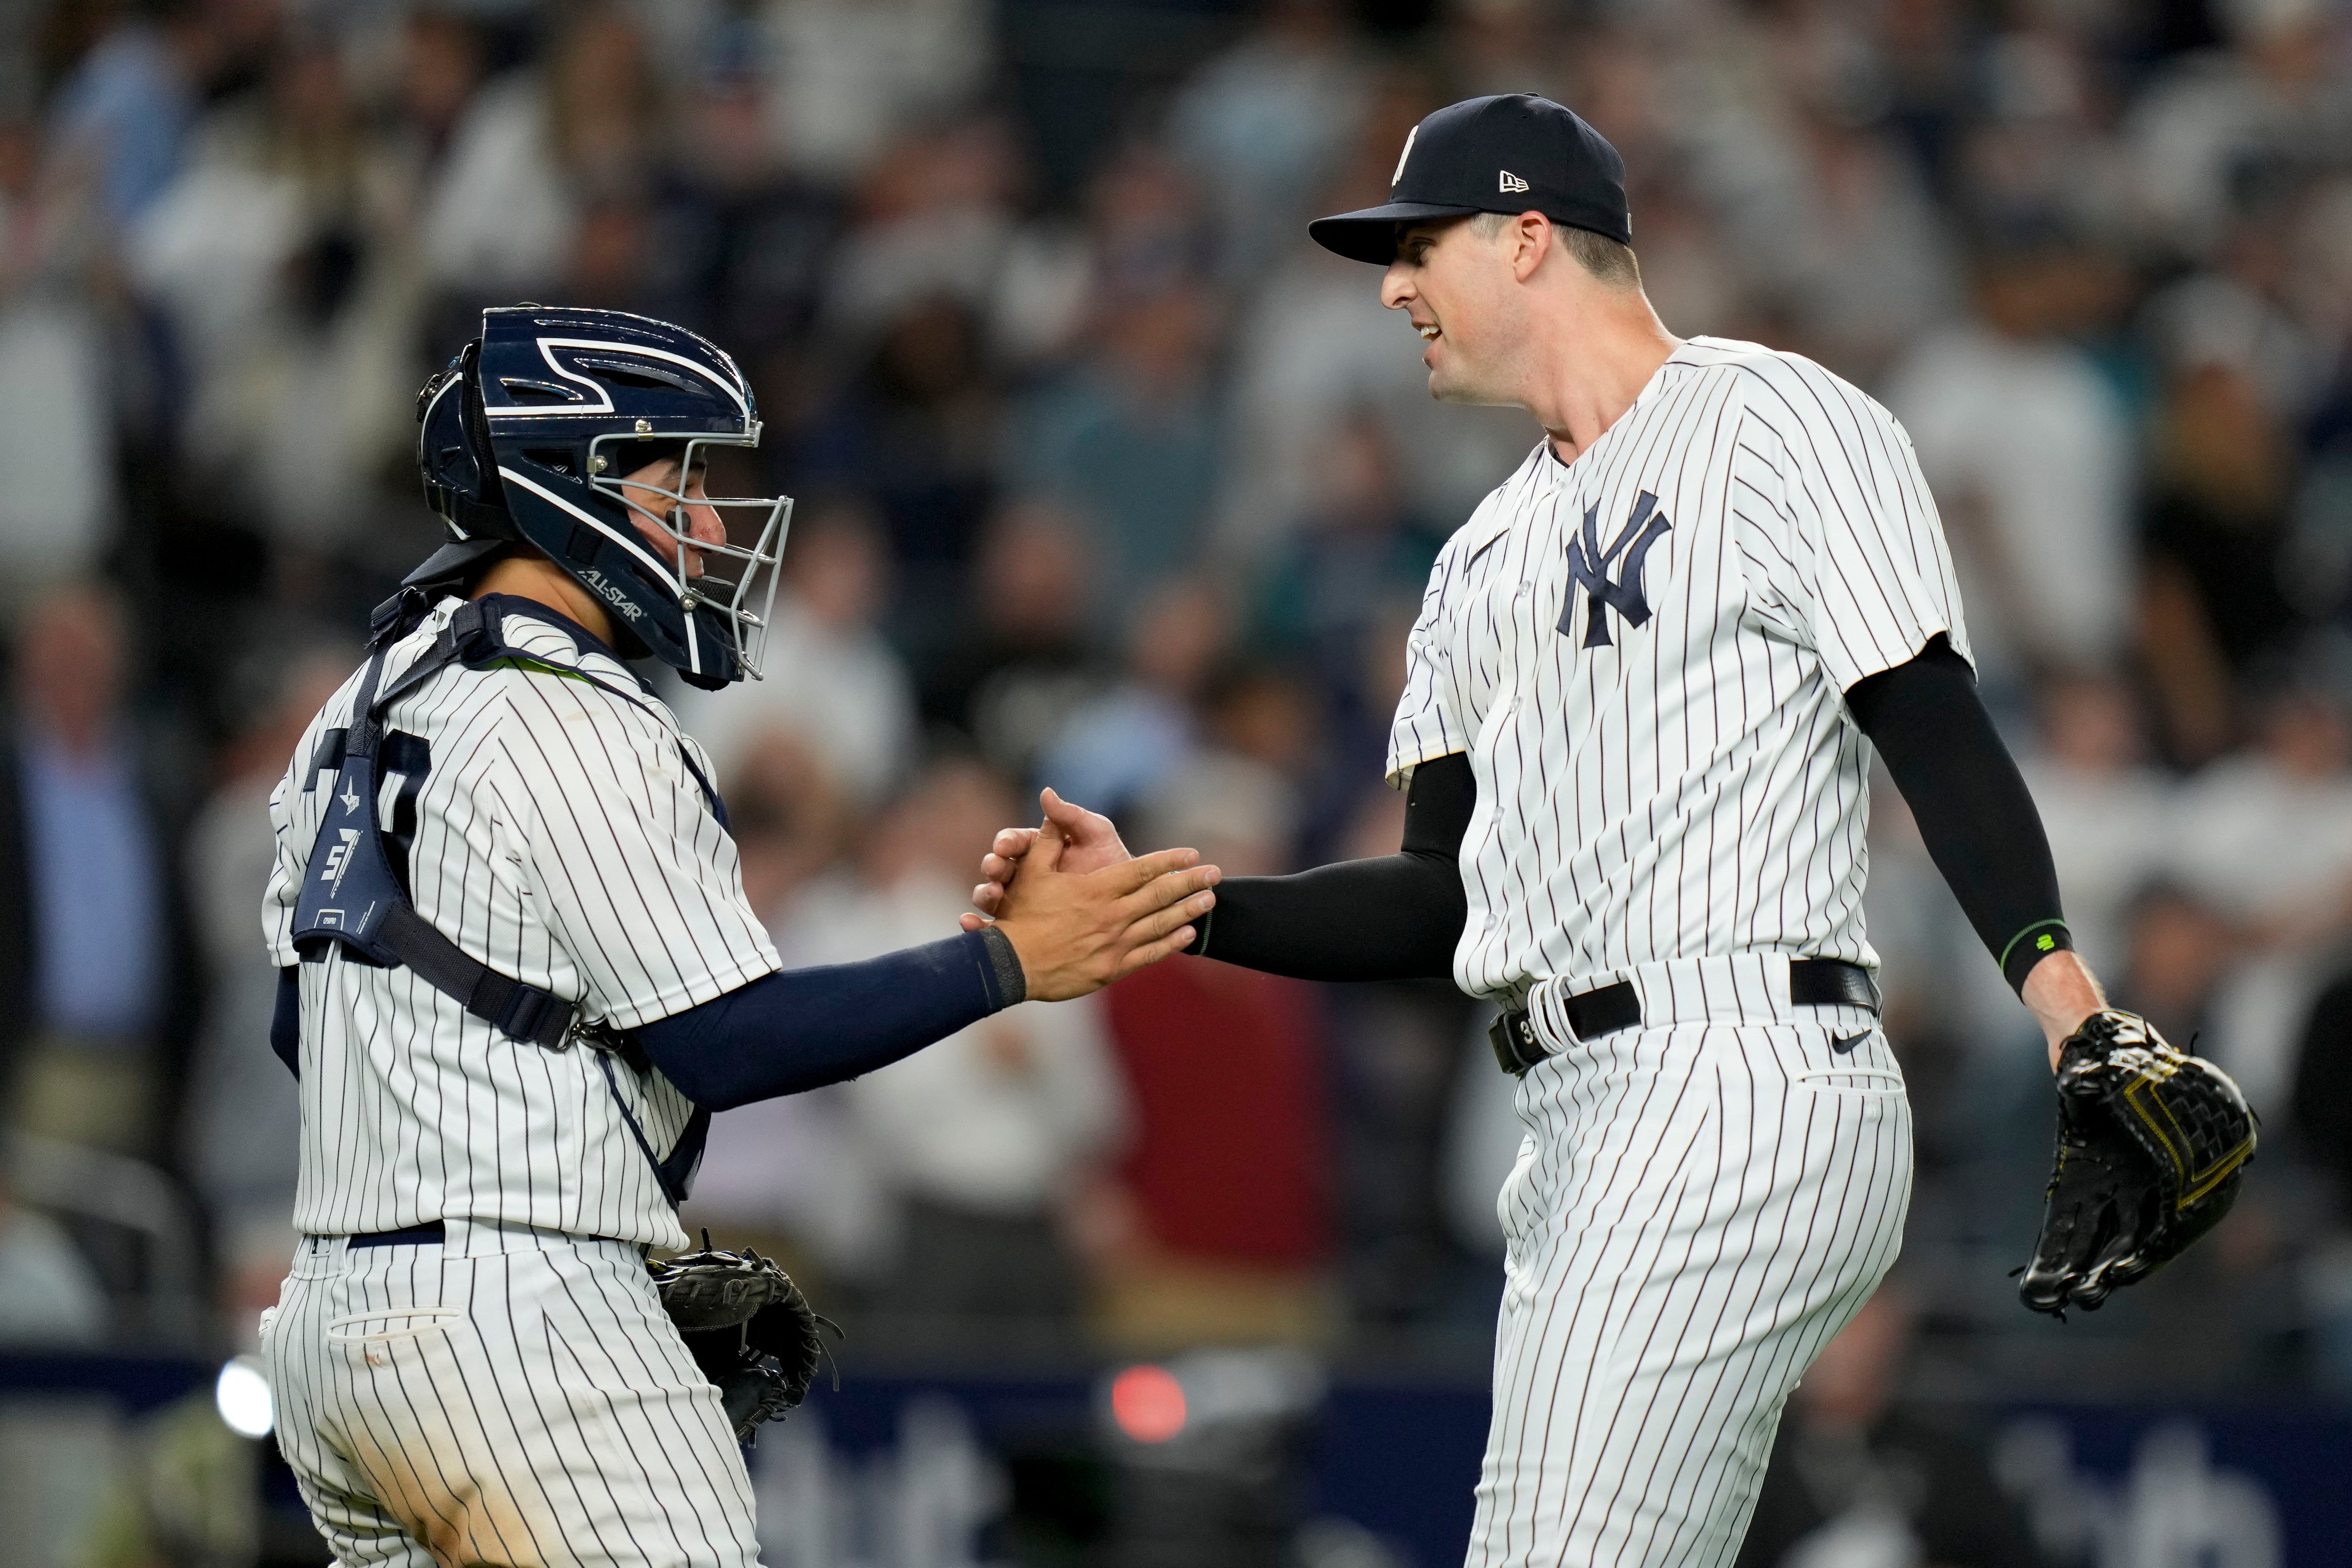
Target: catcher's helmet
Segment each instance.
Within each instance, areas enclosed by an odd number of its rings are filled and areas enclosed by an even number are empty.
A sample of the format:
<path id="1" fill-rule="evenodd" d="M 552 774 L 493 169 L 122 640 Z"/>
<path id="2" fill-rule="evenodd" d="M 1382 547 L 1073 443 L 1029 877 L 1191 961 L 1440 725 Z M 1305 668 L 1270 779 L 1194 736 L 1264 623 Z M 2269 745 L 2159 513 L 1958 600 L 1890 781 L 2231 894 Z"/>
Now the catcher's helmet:
<path id="1" fill-rule="evenodd" d="M 417 461 L 427 500 L 446 524 L 451 541 L 408 579 L 415 585 L 453 583 L 498 549 L 520 542 L 548 556 L 609 607 L 627 652 L 646 651 L 677 668 L 688 682 L 714 690 L 748 674 L 756 678 L 791 505 L 790 498 L 688 498 L 703 447 L 757 446 L 761 429 L 749 385 L 730 355 L 687 329 L 621 311 L 525 305 L 485 310 L 481 333 L 420 390 Z M 720 543 L 693 539 L 688 507 L 743 517 Z M 624 477 L 670 455 L 682 460 L 672 488 L 622 483 Z"/>

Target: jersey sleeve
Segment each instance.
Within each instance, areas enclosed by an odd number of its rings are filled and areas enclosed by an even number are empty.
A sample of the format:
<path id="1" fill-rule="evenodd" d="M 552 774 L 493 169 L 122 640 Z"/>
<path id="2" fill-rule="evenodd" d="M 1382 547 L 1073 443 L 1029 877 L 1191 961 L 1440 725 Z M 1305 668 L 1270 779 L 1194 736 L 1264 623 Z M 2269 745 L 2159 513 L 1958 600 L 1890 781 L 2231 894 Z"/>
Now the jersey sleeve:
<path id="1" fill-rule="evenodd" d="M 299 779 L 312 737 L 306 732 L 303 744 L 272 794 L 269 805 L 269 818 L 275 839 L 274 858 L 262 907 L 262 935 L 272 965 L 285 969 L 299 961 L 293 941 L 296 909 L 310 846 L 299 841 L 290 815 L 300 788 Z"/>
<path id="2" fill-rule="evenodd" d="M 1759 615 L 1782 635 L 1814 650 L 1839 690 L 1912 658 L 1939 632 L 1972 664 L 1951 558 L 1933 500 L 1907 435 L 1883 406 L 1819 367 L 1781 362 L 1754 379 L 1745 407 L 1734 479 L 1734 524 Z"/>
<path id="3" fill-rule="evenodd" d="M 314 717 L 304 731 L 270 799 L 268 816 L 275 841 L 272 864 L 262 903 L 262 937 L 272 965 L 282 969 L 299 962 L 293 937 L 297 909 L 318 826 L 308 801 L 322 744 L 331 726 L 344 722 L 361 675 L 355 673 Z"/>
<path id="4" fill-rule="evenodd" d="M 779 956 L 743 893 L 738 849 L 684 759 L 677 732 L 650 713 L 578 681 L 517 675 L 509 689 L 509 721 L 499 729 L 504 764 L 497 790 L 518 847 L 522 881 L 544 924 L 582 976 L 585 1016 L 632 1029 L 710 1000 L 782 967 Z"/>
<path id="5" fill-rule="evenodd" d="M 1467 710 L 1451 656 L 1448 631 L 1460 576 L 1461 540 L 1474 530 L 1467 527 L 1447 542 L 1433 564 L 1417 618 L 1408 637 L 1406 678 L 1391 732 L 1385 774 L 1391 788 L 1404 789 L 1419 763 L 1468 749 L 1472 738 L 1463 717 Z M 1484 506 L 1472 521 L 1485 515 Z"/>

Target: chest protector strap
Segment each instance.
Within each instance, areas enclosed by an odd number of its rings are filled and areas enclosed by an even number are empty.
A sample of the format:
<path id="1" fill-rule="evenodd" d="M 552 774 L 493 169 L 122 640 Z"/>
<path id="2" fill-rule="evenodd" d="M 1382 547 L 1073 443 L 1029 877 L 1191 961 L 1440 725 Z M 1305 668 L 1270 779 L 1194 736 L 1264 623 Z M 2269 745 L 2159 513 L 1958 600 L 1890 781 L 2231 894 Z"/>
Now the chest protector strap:
<path id="1" fill-rule="evenodd" d="M 294 942 L 305 958 L 320 957 L 331 944 L 341 944 L 348 955 L 377 966 L 404 966 L 510 1037 L 553 1050 L 564 1047 L 577 1012 L 572 1004 L 489 968 L 467 953 L 415 911 L 394 875 L 379 830 L 379 760 L 383 712 L 393 702 L 452 663 L 468 663 L 466 637 L 454 625 L 390 687 L 378 689 L 386 650 L 380 646 L 371 658 L 356 701 L 333 791 L 311 853 L 296 910 Z M 496 632 L 476 616 L 473 630 Z"/>
<path id="2" fill-rule="evenodd" d="M 669 1158 L 658 1157 L 621 1093 L 610 1062 L 616 1051 L 642 1072 L 643 1063 L 627 1041 L 583 1024 L 573 1003 L 501 973 L 470 956 L 415 910 L 394 873 L 379 827 L 379 759 L 385 713 L 394 702 L 454 663 L 477 670 L 504 658 L 585 682 L 642 706 L 641 699 L 584 671 L 555 668 L 505 642 L 496 604 L 481 599 L 463 605 L 431 647 L 390 684 L 379 689 L 386 647 L 395 637 L 380 632 L 356 698 L 330 805 L 314 844 L 296 910 L 294 943 L 304 959 L 319 958 L 338 943 L 351 959 L 382 967 L 404 966 L 512 1039 L 559 1051 L 579 1038 L 598 1048 L 615 1103 L 673 1206 L 685 1200 L 707 1136 L 709 1112 L 698 1108 Z M 724 827 L 725 810 L 683 747 L 680 755 Z"/>

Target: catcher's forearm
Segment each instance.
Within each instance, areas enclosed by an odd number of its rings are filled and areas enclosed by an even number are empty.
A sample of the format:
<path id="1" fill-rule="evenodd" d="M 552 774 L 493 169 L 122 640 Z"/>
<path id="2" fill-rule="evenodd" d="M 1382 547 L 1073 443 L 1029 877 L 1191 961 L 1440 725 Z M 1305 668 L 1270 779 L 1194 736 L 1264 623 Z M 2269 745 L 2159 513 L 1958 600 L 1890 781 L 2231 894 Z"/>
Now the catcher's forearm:
<path id="1" fill-rule="evenodd" d="M 633 1032 L 649 1059 L 698 1107 L 718 1111 L 854 1078 L 890 1064 L 1022 999 L 1017 963 L 1008 971 L 997 954 L 1003 937 L 992 931 L 970 933 L 859 963 L 779 972 Z"/>
<path id="2" fill-rule="evenodd" d="M 2073 946 L 2063 915 L 2054 865 L 2035 803 L 1978 695 L 1972 669 L 1940 634 L 1914 659 L 1857 683 L 1845 696 L 1856 721 L 1876 746 L 1912 811 L 1929 853 L 1975 930 L 2020 994 L 2039 963 Z"/>

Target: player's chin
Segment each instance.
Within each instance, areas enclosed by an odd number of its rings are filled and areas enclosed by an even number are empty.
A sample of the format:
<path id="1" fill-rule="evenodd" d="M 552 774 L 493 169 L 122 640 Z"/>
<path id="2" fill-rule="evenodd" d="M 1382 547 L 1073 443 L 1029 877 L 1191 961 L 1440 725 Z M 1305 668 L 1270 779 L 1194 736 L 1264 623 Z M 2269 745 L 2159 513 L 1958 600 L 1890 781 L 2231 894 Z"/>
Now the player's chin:
<path id="1" fill-rule="evenodd" d="M 1428 384 L 1430 395 L 1436 401 L 1454 404 L 1486 405 L 1496 401 L 1468 377 L 1465 376 L 1457 366 L 1449 364 L 1432 367 Z"/>

